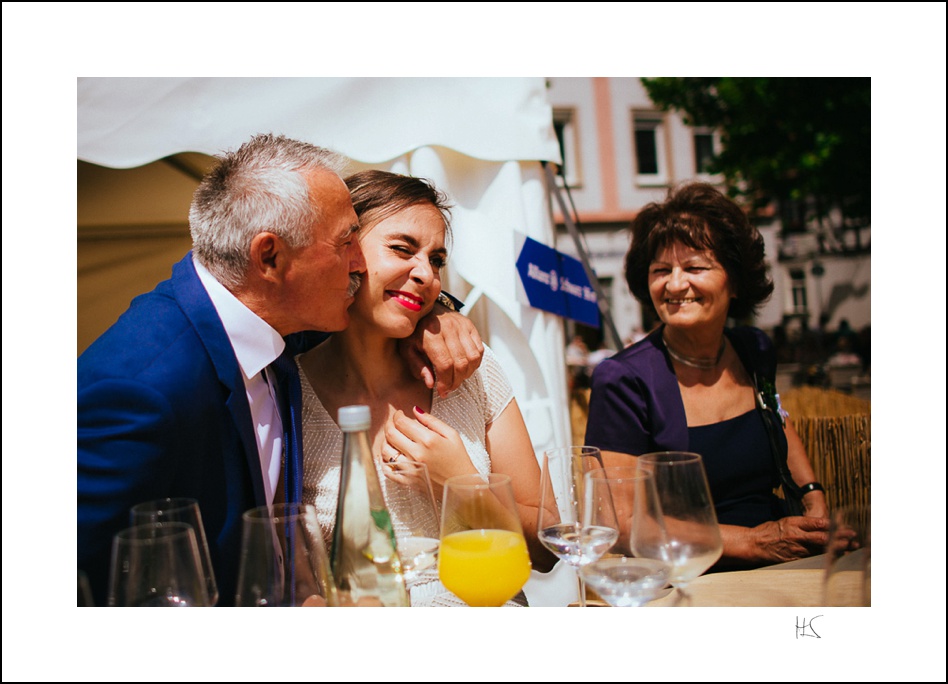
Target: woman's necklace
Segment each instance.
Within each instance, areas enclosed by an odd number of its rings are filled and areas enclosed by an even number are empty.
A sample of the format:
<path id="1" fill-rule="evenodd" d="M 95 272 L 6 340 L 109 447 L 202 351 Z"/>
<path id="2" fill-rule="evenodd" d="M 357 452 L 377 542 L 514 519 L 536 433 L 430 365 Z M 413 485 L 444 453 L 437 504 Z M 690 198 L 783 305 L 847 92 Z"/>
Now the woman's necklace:
<path id="1" fill-rule="evenodd" d="M 684 355 L 675 351 L 673 347 L 669 344 L 667 337 L 663 334 L 663 340 L 666 348 L 672 358 L 676 361 L 686 366 L 704 370 L 708 370 L 716 368 L 719 364 L 723 356 L 725 349 L 725 338 L 722 336 L 720 347 L 715 357 L 695 357 Z"/>

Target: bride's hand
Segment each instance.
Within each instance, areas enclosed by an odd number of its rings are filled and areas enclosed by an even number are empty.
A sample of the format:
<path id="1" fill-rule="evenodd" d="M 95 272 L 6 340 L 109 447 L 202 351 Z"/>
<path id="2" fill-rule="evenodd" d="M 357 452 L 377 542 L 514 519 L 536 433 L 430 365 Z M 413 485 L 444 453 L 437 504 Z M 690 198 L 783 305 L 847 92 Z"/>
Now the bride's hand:
<path id="1" fill-rule="evenodd" d="M 426 464 L 433 484 L 440 490 L 441 486 L 448 477 L 463 474 L 472 474 L 477 472 L 468 455 L 458 432 L 443 421 L 415 406 L 413 418 L 398 410 L 384 428 L 386 442 L 383 448 L 383 457 L 387 460 L 398 453 L 410 459 Z"/>

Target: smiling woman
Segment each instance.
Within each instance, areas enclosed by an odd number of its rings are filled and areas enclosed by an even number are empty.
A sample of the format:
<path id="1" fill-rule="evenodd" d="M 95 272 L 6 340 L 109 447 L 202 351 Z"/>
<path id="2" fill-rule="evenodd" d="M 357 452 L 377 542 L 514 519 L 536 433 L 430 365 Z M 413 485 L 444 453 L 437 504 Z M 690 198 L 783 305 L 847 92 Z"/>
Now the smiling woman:
<path id="1" fill-rule="evenodd" d="M 297 359 L 303 376 L 304 502 L 315 503 L 327 544 L 332 536 L 338 492 L 342 434 L 334 418 L 341 406 L 362 404 L 370 406 L 372 422 L 369 432 L 383 490 L 394 464 L 416 461 L 426 464 L 439 502 L 444 481 L 455 475 L 498 473 L 511 475 L 515 497 L 534 565 L 546 570 L 556 561 L 536 540 L 536 513 L 540 472 L 529 435 L 506 375 L 487 347 L 480 368 L 456 390 L 443 399 L 412 375 L 398 348 L 435 305 L 441 292 L 441 272 L 446 263 L 450 213 L 447 198 L 427 181 L 383 171 L 365 171 L 346 179 L 362 227 L 359 237 L 367 269 L 350 311 L 350 327 Z M 433 575 L 426 584 L 415 584 L 411 591 L 413 605 L 429 603 L 444 588 Z M 395 529 L 413 522 L 399 519 L 395 511 Z M 437 525 L 424 536 L 439 538 Z"/>
<path id="2" fill-rule="evenodd" d="M 702 454 L 724 542 L 724 554 L 715 569 L 764 565 L 819 553 L 824 546 L 828 524 L 826 501 L 800 440 L 775 400 L 758 401 L 775 382 L 776 363 L 773 345 L 762 331 L 750 327 L 726 328 L 728 318 L 744 319 L 769 297 L 774 287 L 767 275 L 762 238 L 739 206 L 709 185 L 696 182 L 672 191 L 666 201 L 645 206 L 632 224 L 632 243 L 626 258 L 626 278 L 631 291 L 643 306 L 654 311 L 662 323 L 651 335 L 598 365 L 593 375 L 585 444 L 599 447 L 607 459 L 612 454 L 638 455 L 659 451 L 688 451 Z M 803 515 L 791 515 L 774 490 L 782 485 L 786 492 L 804 488 Z"/>

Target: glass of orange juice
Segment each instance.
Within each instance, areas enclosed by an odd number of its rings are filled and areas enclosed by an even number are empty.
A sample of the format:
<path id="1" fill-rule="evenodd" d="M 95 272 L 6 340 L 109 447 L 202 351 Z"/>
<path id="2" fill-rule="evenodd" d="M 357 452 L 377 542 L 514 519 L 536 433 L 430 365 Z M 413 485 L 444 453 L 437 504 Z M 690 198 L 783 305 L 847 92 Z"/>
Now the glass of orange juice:
<path id="1" fill-rule="evenodd" d="M 519 592 L 530 576 L 531 564 L 515 501 L 510 476 L 492 473 L 485 475 L 466 475 L 450 477 L 445 481 L 442 511 L 441 538 L 438 567 L 440 580 L 447 588 L 470 606 L 502 606 Z"/>

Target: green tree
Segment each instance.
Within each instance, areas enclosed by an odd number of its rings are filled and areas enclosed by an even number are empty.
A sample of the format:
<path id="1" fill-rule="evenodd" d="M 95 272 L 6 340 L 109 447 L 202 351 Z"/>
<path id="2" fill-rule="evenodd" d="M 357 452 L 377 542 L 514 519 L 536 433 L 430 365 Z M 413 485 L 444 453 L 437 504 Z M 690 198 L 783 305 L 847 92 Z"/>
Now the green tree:
<path id="1" fill-rule="evenodd" d="M 687 124 L 714 128 L 721 134 L 722 150 L 712 161 L 709 171 L 723 175 L 731 196 L 745 199 L 753 211 L 776 204 L 786 231 L 804 230 L 807 221 L 816 220 L 825 233 L 839 236 L 842 230 L 855 230 L 857 249 L 860 245 L 860 228 L 869 225 L 871 180 L 870 153 L 870 78 L 731 78 L 713 77 L 709 78 L 642 78 L 643 84 L 653 102 L 662 109 L 679 111 Z"/>

